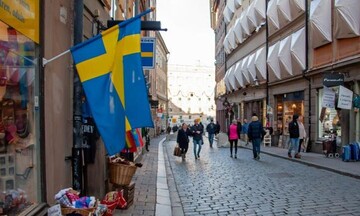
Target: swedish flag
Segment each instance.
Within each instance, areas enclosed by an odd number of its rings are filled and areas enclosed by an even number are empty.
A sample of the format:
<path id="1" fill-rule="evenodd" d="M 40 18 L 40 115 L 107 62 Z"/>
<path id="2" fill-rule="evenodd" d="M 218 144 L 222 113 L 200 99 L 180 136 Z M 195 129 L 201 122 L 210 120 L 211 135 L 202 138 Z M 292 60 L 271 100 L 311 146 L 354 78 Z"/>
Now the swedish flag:
<path id="1" fill-rule="evenodd" d="M 141 16 L 151 11 L 150 9 L 135 17 L 125 21 L 107 30 L 91 39 L 72 48 L 71 52 L 91 110 L 95 121 L 105 145 L 109 155 L 113 155 L 121 151 L 125 146 L 125 132 L 134 128 L 147 127 L 153 127 L 151 114 L 141 62 L 140 36 Z"/>

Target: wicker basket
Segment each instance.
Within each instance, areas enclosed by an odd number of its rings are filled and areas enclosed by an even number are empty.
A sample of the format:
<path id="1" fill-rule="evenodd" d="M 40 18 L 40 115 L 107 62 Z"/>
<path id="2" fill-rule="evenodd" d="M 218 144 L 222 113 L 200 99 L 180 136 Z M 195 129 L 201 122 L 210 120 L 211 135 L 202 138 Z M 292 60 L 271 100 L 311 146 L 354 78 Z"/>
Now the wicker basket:
<path id="1" fill-rule="evenodd" d="M 111 163 L 109 164 L 110 176 L 110 182 L 114 184 L 123 185 L 129 185 L 132 179 L 132 178 L 136 171 L 137 167 L 135 166 L 127 165 L 116 163 Z"/>
<path id="2" fill-rule="evenodd" d="M 77 208 L 66 208 L 62 207 L 61 209 L 62 215 L 73 214 L 79 214 L 83 216 L 92 216 L 96 209 L 97 208 L 83 208 L 85 209 Z"/>

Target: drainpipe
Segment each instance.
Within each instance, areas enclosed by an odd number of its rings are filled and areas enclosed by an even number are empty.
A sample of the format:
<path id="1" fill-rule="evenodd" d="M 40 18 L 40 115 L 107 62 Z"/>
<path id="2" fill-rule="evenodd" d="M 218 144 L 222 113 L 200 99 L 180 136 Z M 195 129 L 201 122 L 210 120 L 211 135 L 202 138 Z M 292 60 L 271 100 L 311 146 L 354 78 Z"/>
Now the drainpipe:
<path id="1" fill-rule="evenodd" d="M 269 76 L 268 67 L 266 67 L 266 106 L 270 105 L 269 104 Z M 266 14 L 266 21 L 265 25 L 266 29 L 266 61 L 267 59 L 269 46 L 268 39 L 269 35 L 269 31 L 267 17 L 267 12 Z M 266 111 L 266 116 L 268 121 L 271 122 L 270 119 L 270 115 L 269 117 Z M 268 8 L 268 2 L 269 1 L 265 0 L 266 4 L 266 12 Z M 272 125 L 269 125 L 269 127 L 272 127 Z M 267 112 L 267 107 L 265 109 Z"/>
<path id="2" fill-rule="evenodd" d="M 81 108 L 82 90 L 82 86 L 77 72 L 74 66 L 73 85 L 73 131 L 73 137 L 72 160 L 72 175 L 73 189 L 79 191 L 83 192 L 83 174 L 82 165 L 83 167 L 82 160 L 82 135 L 81 131 L 82 123 L 82 113 Z M 74 20 L 77 20 L 74 24 L 74 45 L 78 44 L 82 42 L 83 34 L 83 9 L 84 7 L 83 0 L 74 1 Z"/>
<path id="3" fill-rule="evenodd" d="M 305 41 L 305 47 L 306 53 L 305 64 L 305 68 L 303 71 L 303 76 L 308 82 L 308 94 L 309 100 L 308 111 L 309 109 L 308 116 L 309 114 L 308 123 L 308 128 L 309 140 L 308 142 L 310 142 L 311 134 L 311 118 L 312 114 L 311 109 L 312 105 L 311 104 L 311 79 L 305 75 L 308 70 L 309 64 L 309 59 L 308 52 L 309 48 L 308 33 L 309 32 L 308 29 L 309 12 L 308 5 L 308 0 L 305 0 L 305 36 L 306 34 Z"/>

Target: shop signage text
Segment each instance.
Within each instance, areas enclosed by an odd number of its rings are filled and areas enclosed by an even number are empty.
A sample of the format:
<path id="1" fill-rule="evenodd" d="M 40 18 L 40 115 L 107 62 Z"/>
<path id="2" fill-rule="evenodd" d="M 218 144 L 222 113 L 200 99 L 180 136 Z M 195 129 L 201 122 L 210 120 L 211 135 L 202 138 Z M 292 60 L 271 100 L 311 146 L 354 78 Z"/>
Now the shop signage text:
<path id="1" fill-rule="evenodd" d="M 342 109 L 346 109 L 350 110 L 352 108 L 352 104 L 353 92 L 350 90 L 342 86 L 340 86 L 339 91 L 338 105 L 337 107 Z"/>
<path id="2" fill-rule="evenodd" d="M 335 86 L 339 86 L 344 84 L 344 74 L 340 73 L 325 73 L 324 76 L 323 81 L 323 85 L 329 87 Z"/>
<path id="3" fill-rule="evenodd" d="M 335 108 L 335 93 L 331 88 L 327 88 L 325 85 L 323 91 L 322 103 L 322 107 L 333 108 Z"/>
<path id="4" fill-rule="evenodd" d="M 155 67 L 155 50 L 156 38 L 154 37 L 142 37 L 141 40 L 141 51 L 142 63 L 143 69 L 154 69 Z"/>

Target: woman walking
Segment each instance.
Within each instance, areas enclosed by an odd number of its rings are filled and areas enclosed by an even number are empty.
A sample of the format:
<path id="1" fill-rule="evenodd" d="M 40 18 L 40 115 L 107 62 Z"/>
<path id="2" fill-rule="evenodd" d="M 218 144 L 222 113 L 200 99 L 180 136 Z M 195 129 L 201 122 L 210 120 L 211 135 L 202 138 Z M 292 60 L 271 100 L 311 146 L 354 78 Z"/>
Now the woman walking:
<path id="1" fill-rule="evenodd" d="M 186 123 L 183 123 L 182 125 L 182 129 L 179 130 L 177 136 L 177 142 L 181 151 L 182 159 L 184 160 L 186 158 L 186 154 L 188 149 L 189 139 L 190 129 L 189 131 L 188 127 Z"/>
<path id="2" fill-rule="evenodd" d="M 238 120 L 234 119 L 228 129 L 228 137 L 230 144 L 230 157 L 233 157 L 233 145 L 235 148 L 235 158 L 237 158 L 237 148 L 238 140 L 240 136 L 239 132 L 240 132 L 238 124 L 237 126 L 237 121 Z"/>

